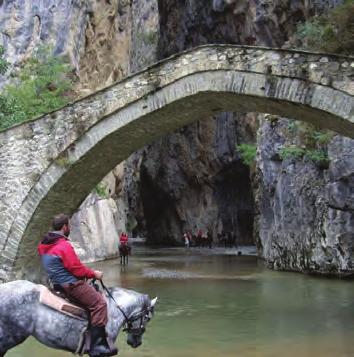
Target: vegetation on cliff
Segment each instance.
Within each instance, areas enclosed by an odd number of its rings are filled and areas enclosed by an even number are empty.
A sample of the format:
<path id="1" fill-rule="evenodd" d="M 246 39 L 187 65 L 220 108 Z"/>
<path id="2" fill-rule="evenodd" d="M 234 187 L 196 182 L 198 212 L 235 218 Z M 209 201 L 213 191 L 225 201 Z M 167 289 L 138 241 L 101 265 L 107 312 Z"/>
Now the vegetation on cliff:
<path id="1" fill-rule="evenodd" d="M 65 62 L 63 58 L 54 56 L 51 48 L 42 46 L 35 51 L 32 57 L 28 59 L 18 71 L 10 74 L 13 79 L 12 84 L 7 85 L 0 96 L 0 130 L 7 128 L 13 125 L 36 117 L 59 108 L 68 103 L 70 99 L 69 93 L 72 87 L 72 80 L 70 77 L 71 70 L 69 65 Z M 1 47 L 0 54 L 0 73 L 5 74 L 9 66 L 8 62 L 3 57 L 4 52 Z"/>
<path id="2" fill-rule="evenodd" d="M 252 166 L 255 161 L 256 157 L 257 148 L 256 145 L 248 144 L 241 144 L 237 146 L 236 147 L 236 148 L 240 155 L 243 163 L 248 166 Z"/>
<path id="3" fill-rule="evenodd" d="M 340 5 L 320 16 L 317 16 L 303 23 L 298 24 L 296 33 L 291 41 L 292 47 L 308 50 L 312 50 L 340 54 L 354 54 L 354 0 L 346 0 Z M 306 159 L 316 164 L 321 168 L 325 169 L 328 168 L 329 160 L 327 152 L 327 146 L 334 134 L 331 131 L 321 130 L 313 125 L 309 124 L 291 121 L 286 131 L 285 136 L 292 144 L 286 144 L 280 149 L 279 154 L 282 159 L 294 159 L 299 160 Z"/>
<path id="4" fill-rule="evenodd" d="M 299 24 L 293 40 L 294 47 L 309 50 L 314 50 L 332 53 L 350 54 L 354 54 L 354 0 L 346 0 L 343 4 L 336 7 L 332 10 L 320 16 L 315 17 L 304 23 Z"/>
<path id="5" fill-rule="evenodd" d="M 9 64 L 3 56 L 4 56 L 4 52 L 5 52 L 3 47 L 1 45 L 0 48 L 0 75 L 5 74 L 8 68 Z"/>
<path id="6" fill-rule="evenodd" d="M 322 130 L 311 124 L 303 122 L 291 121 L 285 131 L 284 134 L 288 141 L 293 143 L 285 145 L 280 149 L 279 154 L 282 159 L 287 159 L 291 158 L 296 159 L 300 159 L 304 158 L 311 161 L 316 164 L 321 168 L 325 169 L 328 168 L 329 160 L 327 152 L 327 146 L 335 133 L 326 130 Z"/>

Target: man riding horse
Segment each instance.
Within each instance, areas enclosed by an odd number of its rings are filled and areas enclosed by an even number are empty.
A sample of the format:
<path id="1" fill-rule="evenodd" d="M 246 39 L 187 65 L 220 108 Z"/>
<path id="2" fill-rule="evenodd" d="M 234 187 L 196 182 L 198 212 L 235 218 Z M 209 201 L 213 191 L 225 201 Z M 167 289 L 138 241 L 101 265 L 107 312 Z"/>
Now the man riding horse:
<path id="1" fill-rule="evenodd" d="M 118 351 L 115 347 L 110 348 L 107 338 L 105 327 L 108 321 L 107 304 L 103 296 L 93 287 L 86 282 L 85 279 L 101 279 L 104 274 L 100 271 L 91 269 L 81 263 L 68 239 L 70 232 L 68 215 L 60 214 L 53 218 L 52 226 L 54 231 L 48 232 L 37 248 L 41 258 L 42 264 L 55 288 L 65 293 L 68 298 L 88 309 L 90 313 L 91 321 L 90 331 L 91 335 L 90 356 L 112 356 L 117 355 Z"/>

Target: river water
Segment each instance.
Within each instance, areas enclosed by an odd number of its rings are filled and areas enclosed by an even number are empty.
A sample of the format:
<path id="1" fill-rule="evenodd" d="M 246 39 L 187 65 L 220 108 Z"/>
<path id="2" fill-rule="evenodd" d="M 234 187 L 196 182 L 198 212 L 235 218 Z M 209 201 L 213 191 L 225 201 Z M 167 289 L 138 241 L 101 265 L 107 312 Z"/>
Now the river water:
<path id="1" fill-rule="evenodd" d="M 237 256 L 222 250 L 194 249 L 187 250 L 179 248 L 152 250 L 137 248 L 127 268 L 121 269 L 116 259 L 94 265 L 104 271 L 106 284 L 130 288 L 159 298 L 155 316 L 149 324 L 144 337 L 143 345 L 134 351 L 125 343 L 125 336 L 122 331 L 118 341 L 121 356 L 134 357 L 232 357 L 308 357 L 318 356 L 325 357 L 354 357 L 354 282 L 311 277 L 300 274 L 269 271 L 253 256 Z M 8 357 L 64 357 L 72 354 L 51 350 L 39 344 L 33 339 L 28 339 L 25 343 L 7 353 Z"/>

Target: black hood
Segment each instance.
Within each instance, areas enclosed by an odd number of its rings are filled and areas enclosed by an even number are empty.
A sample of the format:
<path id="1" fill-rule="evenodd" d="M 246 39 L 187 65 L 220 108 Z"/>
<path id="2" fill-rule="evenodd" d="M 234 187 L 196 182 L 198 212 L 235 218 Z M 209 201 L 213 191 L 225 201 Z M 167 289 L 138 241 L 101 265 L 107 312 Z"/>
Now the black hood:
<path id="1" fill-rule="evenodd" d="M 63 235 L 63 234 L 56 232 L 48 232 L 44 237 L 41 242 L 41 244 L 49 245 L 51 244 L 55 244 L 58 240 L 63 238 L 66 239 L 68 238 Z"/>

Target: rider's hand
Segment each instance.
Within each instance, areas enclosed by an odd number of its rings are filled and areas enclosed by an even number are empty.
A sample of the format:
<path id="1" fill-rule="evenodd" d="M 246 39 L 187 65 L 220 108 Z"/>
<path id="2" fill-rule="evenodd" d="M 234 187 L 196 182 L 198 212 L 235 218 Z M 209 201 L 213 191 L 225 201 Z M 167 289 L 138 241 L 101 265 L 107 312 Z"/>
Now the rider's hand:
<path id="1" fill-rule="evenodd" d="M 101 280 L 103 276 L 103 272 L 99 271 L 100 270 L 96 270 L 94 272 L 95 274 L 95 278 L 99 280 Z"/>

